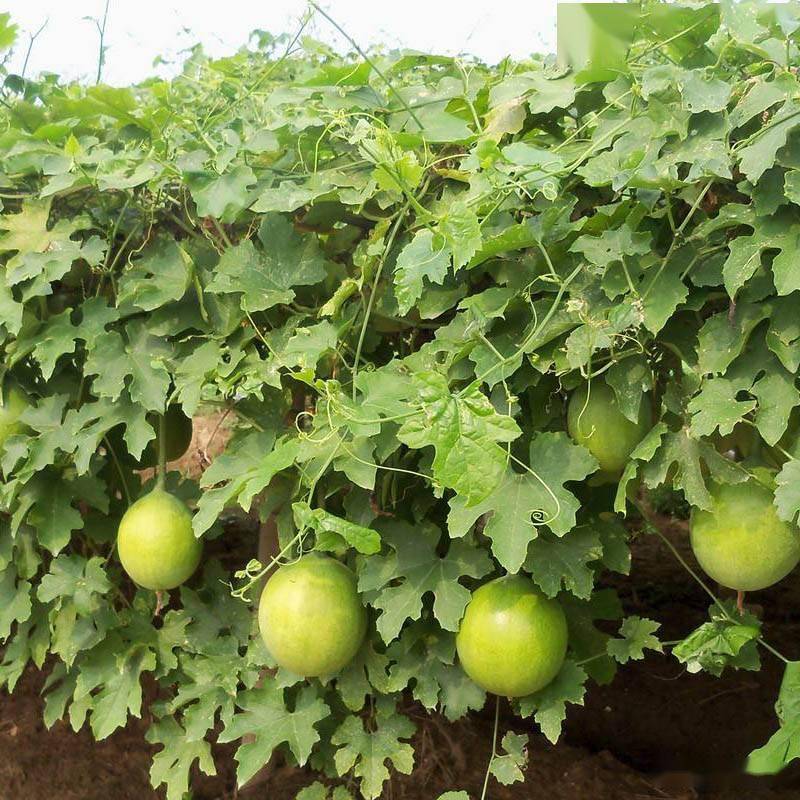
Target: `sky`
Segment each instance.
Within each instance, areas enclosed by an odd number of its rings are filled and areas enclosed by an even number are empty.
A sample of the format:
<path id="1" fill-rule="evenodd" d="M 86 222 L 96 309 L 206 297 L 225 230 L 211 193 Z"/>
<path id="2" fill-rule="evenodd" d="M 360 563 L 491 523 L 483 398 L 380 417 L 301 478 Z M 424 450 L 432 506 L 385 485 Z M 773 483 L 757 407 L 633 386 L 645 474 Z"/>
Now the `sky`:
<path id="1" fill-rule="evenodd" d="M 452 55 L 466 52 L 494 64 L 505 56 L 524 57 L 533 52 L 553 51 L 555 40 L 556 0 L 506 0 L 491 2 L 468 0 L 322 0 L 321 6 L 363 47 L 378 43 Z M 275 33 L 295 32 L 306 6 L 305 0 L 225 0 L 211 3 L 206 0 L 110 0 L 105 39 L 107 47 L 103 80 L 114 85 L 126 85 L 156 74 L 166 76 L 176 73 L 188 47 L 198 42 L 214 57 L 230 54 L 246 43 L 250 32 L 257 28 Z M 33 44 L 25 73 L 31 78 L 42 71 L 52 71 L 70 79 L 95 78 L 100 37 L 94 20 L 102 19 L 106 0 L 0 0 L 0 9 L 9 12 L 21 31 L 9 67 L 18 73 L 22 69 L 31 34 L 46 25 Z M 317 38 L 344 48 L 344 40 L 319 14 L 307 30 Z M 154 68 L 153 62 L 160 55 L 167 63 Z"/>

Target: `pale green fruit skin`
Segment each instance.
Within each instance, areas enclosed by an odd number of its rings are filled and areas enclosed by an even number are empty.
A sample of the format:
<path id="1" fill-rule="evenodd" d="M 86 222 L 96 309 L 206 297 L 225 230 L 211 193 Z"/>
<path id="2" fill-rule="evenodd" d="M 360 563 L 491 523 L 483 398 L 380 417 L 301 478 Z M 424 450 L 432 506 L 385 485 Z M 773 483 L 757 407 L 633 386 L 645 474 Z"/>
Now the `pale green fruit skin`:
<path id="1" fill-rule="evenodd" d="M 202 544 L 193 534 L 190 511 L 179 499 L 157 488 L 129 506 L 121 521 L 118 534 L 118 551 L 123 568 L 137 585 L 154 590 L 168 590 L 181 585 L 194 573 L 201 559 Z"/>
<path id="2" fill-rule="evenodd" d="M 14 434 L 21 433 L 26 429 L 19 419 L 30 404 L 26 395 L 18 388 L 12 385 L 7 387 L 4 392 L 3 403 L 0 407 L 0 449 L 4 446 L 7 439 Z"/>
<path id="3" fill-rule="evenodd" d="M 567 649 L 568 633 L 565 615 L 558 602 L 545 597 L 528 578 L 521 576 L 505 576 L 483 585 L 473 593 L 456 638 L 457 651 L 463 669 L 474 682 L 489 692 L 505 697 L 521 697 L 534 693 L 550 683 L 561 669 Z"/>
<path id="4" fill-rule="evenodd" d="M 567 428 L 570 436 L 577 443 L 587 448 L 597 460 L 601 471 L 609 475 L 618 476 L 627 464 L 630 454 L 652 426 L 652 412 L 647 396 L 642 401 L 637 422 L 633 422 L 625 417 L 619 409 L 613 389 L 602 381 L 596 380 L 577 389 L 570 398 L 567 411 Z"/>
<path id="5" fill-rule="evenodd" d="M 333 558 L 311 554 L 292 564 L 280 567 L 268 580 L 263 590 L 259 605 L 259 628 L 266 647 L 278 665 L 297 675 L 307 677 L 330 676 L 336 674 L 350 662 L 359 650 L 366 631 L 367 615 L 358 593 L 355 575 L 343 564 Z"/>
<path id="6" fill-rule="evenodd" d="M 722 585 L 739 591 L 756 591 L 770 586 L 785 577 L 800 562 L 800 534 L 794 526 L 779 519 L 773 501 L 773 493 L 766 487 L 753 479 L 744 483 L 720 486 L 712 491 L 713 508 L 709 511 L 694 509 L 690 524 L 691 545 L 698 562 L 707 575 Z"/>

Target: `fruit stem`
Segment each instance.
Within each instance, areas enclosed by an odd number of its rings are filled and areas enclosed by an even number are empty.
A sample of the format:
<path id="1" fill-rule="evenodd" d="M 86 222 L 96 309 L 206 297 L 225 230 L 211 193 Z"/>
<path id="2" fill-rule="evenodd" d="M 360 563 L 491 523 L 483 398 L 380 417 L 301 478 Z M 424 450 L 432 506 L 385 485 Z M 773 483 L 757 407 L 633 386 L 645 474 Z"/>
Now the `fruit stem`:
<path id="1" fill-rule="evenodd" d="M 158 617 L 162 611 L 163 605 L 163 593 L 160 589 L 155 591 L 156 599 L 156 604 L 153 617 Z"/>
<path id="2" fill-rule="evenodd" d="M 480 800 L 485 800 L 487 796 L 488 785 L 492 764 L 497 754 L 497 743 L 499 722 L 500 703 L 501 699 L 499 695 L 496 698 L 494 723 L 491 755 L 486 769 L 482 791 Z"/>
<path id="3" fill-rule="evenodd" d="M 158 473 L 156 485 L 158 489 L 163 489 L 165 484 L 166 468 L 166 412 L 160 415 L 159 420 L 158 445 Z"/>
<path id="4" fill-rule="evenodd" d="M 737 594 L 737 599 L 736 606 L 738 611 L 740 615 L 744 616 L 744 604 L 745 592 L 738 589 Z"/>

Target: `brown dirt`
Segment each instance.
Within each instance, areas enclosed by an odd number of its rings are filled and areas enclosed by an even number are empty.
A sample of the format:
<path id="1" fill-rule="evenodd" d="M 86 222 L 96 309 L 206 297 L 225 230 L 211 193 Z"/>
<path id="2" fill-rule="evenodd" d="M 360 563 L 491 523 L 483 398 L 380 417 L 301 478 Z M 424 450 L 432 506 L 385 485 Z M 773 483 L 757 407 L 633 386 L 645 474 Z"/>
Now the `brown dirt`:
<path id="1" fill-rule="evenodd" d="M 223 452 L 231 434 L 232 427 L 235 421 L 235 415 L 224 411 L 218 411 L 193 418 L 192 439 L 186 453 L 178 460 L 169 464 L 170 469 L 179 470 L 183 475 L 196 479 L 200 476 L 211 461 Z"/>
<path id="2" fill-rule="evenodd" d="M 775 728 L 774 703 L 781 675 L 781 664 L 767 655 L 761 673 L 727 672 L 719 679 L 704 675 L 688 675 L 674 659 L 656 654 L 625 666 L 609 686 L 591 686 L 584 707 L 570 707 L 564 736 L 556 747 L 535 732 L 531 737 L 530 760 L 525 784 L 503 787 L 492 781 L 488 795 L 494 800 L 800 800 L 800 768 L 791 767 L 775 778 L 753 779 L 743 775 L 740 768 L 748 752 L 763 743 Z M 85 729 L 75 734 L 61 721 L 49 732 L 42 725 L 40 692 L 43 676 L 30 669 L 12 696 L 0 694 L 0 800 L 147 800 L 163 796 L 149 788 L 148 773 L 152 749 L 143 739 L 146 723 L 133 719 L 128 727 L 98 744 Z M 492 708 L 454 725 L 411 709 L 420 729 L 415 743 L 417 768 L 412 776 L 394 776 L 383 795 L 392 800 L 433 800 L 446 790 L 463 789 L 475 800 L 480 794 L 491 743 Z M 633 543 L 635 583 L 625 578 L 613 579 L 628 613 L 644 615 L 661 621 L 663 640 L 679 639 L 706 618 L 709 600 L 656 537 L 646 535 Z M 233 746 L 215 747 L 217 777 L 194 776 L 192 800 L 293 799 L 299 788 L 314 779 L 308 772 L 275 763 L 254 785 L 236 793 L 234 786 Z M 791 578 L 757 596 L 766 638 L 789 658 L 800 658 L 800 581 Z M 201 464 L 205 445 L 218 419 L 200 429 L 187 457 Z M 668 535 L 691 563 L 684 522 L 666 523 Z M 505 715 L 501 727 L 532 733 L 531 724 Z"/>
<path id="3" fill-rule="evenodd" d="M 136 720 L 104 741 L 95 743 L 86 729 L 75 734 L 61 721 L 48 732 L 41 721 L 41 702 L 38 694 L 42 681 L 42 676 L 31 669 L 12 697 L 3 696 L 0 717 L 0 799 L 9 800 L 43 800 L 55 797 L 63 800 L 149 800 L 161 797 L 149 787 L 148 774 L 151 749 L 143 739 L 145 724 Z M 643 775 L 620 762 L 608 750 L 596 753 L 566 744 L 552 746 L 537 736 L 533 745 L 525 788 L 491 785 L 492 800 L 508 800 L 523 797 L 533 800 L 632 800 L 636 798 L 681 797 L 660 793 L 658 779 Z M 472 798 L 479 797 L 491 740 L 491 725 L 485 715 L 473 721 L 450 725 L 438 718 L 421 718 L 417 746 L 417 771 L 411 776 L 396 776 L 392 781 L 392 800 L 427 800 L 453 788 L 466 789 Z M 212 778 L 198 775 L 193 787 L 193 800 L 222 800 L 268 798 L 272 800 L 290 800 L 312 777 L 304 771 L 281 766 L 249 788 L 235 793 L 231 747 L 216 752 L 219 775 Z"/>
<path id="4" fill-rule="evenodd" d="M 167 465 L 169 471 L 179 471 L 183 476 L 197 480 L 207 467 L 219 454 L 223 452 L 230 437 L 235 420 L 235 415 L 224 411 L 215 411 L 192 418 L 192 438 L 185 454 Z M 143 480 L 147 480 L 154 475 L 155 469 L 148 468 L 140 471 Z"/>

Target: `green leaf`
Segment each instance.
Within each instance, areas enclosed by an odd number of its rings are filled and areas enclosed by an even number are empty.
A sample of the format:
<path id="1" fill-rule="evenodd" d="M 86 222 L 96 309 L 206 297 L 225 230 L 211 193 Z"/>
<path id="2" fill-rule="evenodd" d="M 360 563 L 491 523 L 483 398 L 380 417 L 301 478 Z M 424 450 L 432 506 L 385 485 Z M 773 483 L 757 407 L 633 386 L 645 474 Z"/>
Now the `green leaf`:
<path id="1" fill-rule="evenodd" d="M 162 412 L 170 382 L 170 377 L 165 362 L 169 349 L 162 339 L 152 336 L 143 324 L 130 323 L 127 328 L 128 338 L 127 344 L 118 332 L 110 331 L 99 336 L 86 362 L 86 374 L 99 376 L 93 381 L 93 388 L 100 397 L 107 397 L 112 400 L 119 398 L 123 390 L 127 386 L 132 400 L 148 410 Z"/>
<path id="2" fill-rule="evenodd" d="M 117 300 L 119 305 L 128 302 L 146 311 L 151 311 L 171 301 L 178 301 L 186 291 L 190 279 L 192 266 L 188 255 L 174 240 L 165 237 L 160 239 L 143 254 L 142 258 L 133 262 L 131 267 L 123 276 L 120 282 Z"/>
<path id="3" fill-rule="evenodd" d="M 232 221 L 236 215 L 248 206 L 252 199 L 248 187 L 256 183 L 256 176 L 249 167 L 240 166 L 227 173 L 220 175 L 201 173 L 188 176 L 187 182 L 197 207 L 197 213 L 202 217 L 210 216 L 226 222 Z"/>
<path id="4" fill-rule="evenodd" d="M 631 660 L 640 660 L 644 658 L 644 650 L 649 649 L 658 652 L 662 652 L 662 646 L 654 634 L 660 626 L 659 622 L 637 616 L 631 616 L 625 618 L 619 630 L 620 638 L 609 639 L 607 646 L 607 653 L 622 665 Z"/>
<path id="5" fill-rule="evenodd" d="M 606 381 L 613 389 L 619 409 L 625 417 L 635 423 L 638 421 L 642 403 L 646 401 L 645 393 L 651 389 L 653 380 L 651 369 L 644 358 L 633 357 L 613 363 L 606 373 Z"/>
<path id="6" fill-rule="evenodd" d="M 617 229 L 603 231 L 599 237 L 581 236 L 570 246 L 570 251 L 583 254 L 590 264 L 599 267 L 607 267 L 616 262 L 622 261 L 625 256 L 645 255 L 651 251 L 650 234 L 635 232 L 625 224 Z"/>
<path id="7" fill-rule="evenodd" d="M 397 713 L 393 701 L 388 698 L 379 698 L 373 729 L 366 730 L 361 718 L 349 715 L 331 737 L 332 744 L 339 746 L 333 757 L 338 774 L 343 776 L 352 770 L 356 778 L 360 780 L 360 790 L 363 797 L 373 800 L 381 795 L 383 785 L 390 776 L 387 763 L 400 773 L 410 774 L 413 768 L 414 750 L 407 741 L 413 735 L 415 726 L 406 716 Z"/>
<path id="8" fill-rule="evenodd" d="M 758 408 L 754 419 L 756 427 L 764 440 L 767 444 L 774 445 L 778 443 L 788 426 L 792 410 L 800 404 L 800 394 L 795 386 L 794 376 L 787 374 L 779 366 L 776 370 L 762 376 L 754 385 L 751 390 L 758 400 Z"/>
<path id="9" fill-rule="evenodd" d="M 591 564 L 602 557 L 603 549 L 598 533 L 588 526 L 577 527 L 561 538 L 541 536 L 531 542 L 524 568 L 547 596 L 554 597 L 560 592 L 563 583 L 564 588 L 580 598 L 588 598 L 592 592 L 594 581 L 594 573 Z"/>
<path id="10" fill-rule="evenodd" d="M 456 271 L 467 264 L 481 247 L 482 237 L 479 221 L 474 211 L 469 208 L 465 202 L 458 200 L 450 204 L 447 211 L 440 221 L 437 229 L 452 254 L 453 266 Z"/>
<path id="11" fill-rule="evenodd" d="M 7 264 L 12 270 L 28 253 L 43 253 L 59 249 L 67 245 L 72 234 L 83 226 L 85 218 L 77 217 L 70 219 L 61 219 L 52 226 L 48 228 L 52 198 L 42 200 L 30 199 L 23 202 L 19 213 L 0 215 L 0 231 L 6 231 L 0 238 L 0 252 L 17 252 L 17 256 L 13 257 Z"/>
<path id="12" fill-rule="evenodd" d="M 766 343 L 769 348 L 778 358 L 785 369 L 792 373 L 796 373 L 800 367 L 800 321 L 794 311 L 794 300 L 790 297 L 775 298 L 771 312 L 769 322 L 769 328 L 766 335 Z"/>
<path id="13" fill-rule="evenodd" d="M 200 770 L 207 775 L 216 775 L 216 770 L 209 743 L 203 740 L 197 741 L 187 741 L 184 732 L 174 718 L 166 717 L 151 726 L 147 733 L 147 741 L 155 745 L 161 745 L 162 749 L 154 754 L 150 774 L 152 787 L 166 786 L 166 800 L 182 800 L 189 791 L 190 783 L 190 774 L 193 766 L 196 761 Z"/>
<path id="14" fill-rule="evenodd" d="M 489 772 L 498 782 L 504 785 L 510 785 L 516 782 L 524 781 L 525 777 L 524 772 L 528 762 L 527 746 L 529 739 L 527 735 L 514 733 L 509 731 L 503 737 L 501 745 L 503 752 L 499 753 L 492 758 L 489 765 Z"/>
<path id="15" fill-rule="evenodd" d="M 741 615 L 733 610 L 731 602 L 729 611 L 715 604 L 710 609 L 710 621 L 703 624 L 673 648 L 672 653 L 680 662 L 685 664 L 689 673 L 696 673 L 702 670 L 718 676 L 728 667 L 743 669 L 758 669 L 760 665 L 756 641 L 760 635 L 760 622 L 751 614 Z"/>
<path id="16" fill-rule="evenodd" d="M 480 579 L 491 570 L 491 563 L 487 554 L 467 539 L 452 541 L 446 557 L 439 557 L 437 548 L 441 535 L 439 529 L 430 523 L 415 526 L 399 521 L 389 521 L 378 524 L 384 542 L 394 551 L 384 559 L 373 558 L 369 560 L 359 574 L 359 592 L 376 593 L 370 603 L 381 612 L 375 625 L 384 641 L 388 643 L 398 636 L 405 621 L 419 619 L 422 613 L 424 596 L 429 592 L 434 596 L 433 612 L 444 630 L 456 631 L 471 596 L 470 591 L 458 582 L 462 575 Z"/>
<path id="17" fill-rule="evenodd" d="M 426 228 L 417 233 L 398 255 L 395 267 L 395 294 L 397 298 L 400 314 L 406 315 L 422 296 L 425 280 L 438 284 L 442 284 L 447 274 L 450 264 L 450 254 L 443 242 L 438 246 L 432 232 Z"/>
<path id="18" fill-rule="evenodd" d="M 9 636 L 14 622 L 23 622 L 30 617 L 32 609 L 30 594 L 32 585 L 26 580 L 18 580 L 16 570 L 12 567 L 7 567 L 0 575 L 0 617 L 0 641 L 5 642 Z"/>
<path id="19" fill-rule="evenodd" d="M 351 547 L 361 553 L 368 555 L 380 552 L 381 546 L 380 534 L 374 530 L 338 517 L 321 509 L 311 509 L 307 503 L 297 501 L 292 507 L 298 527 L 304 528 L 308 527 L 315 531 L 317 535 L 316 550 L 336 550 L 340 548 L 342 542 L 347 546 Z"/>
<path id="20" fill-rule="evenodd" d="M 440 709 L 450 721 L 459 719 L 472 710 L 480 710 L 485 705 L 486 693 L 472 681 L 456 663 L 455 637 L 430 620 L 423 620 L 405 627 L 400 637 L 387 648 L 386 659 L 391 662 L 388 681 L 378 681 L 376 688 L 383 692 L 399 691 L 410 685 L 413 689 L 413 697 L 427 709 Z"/>
<path id="21" fill-rule="evenodd" d="M 223 354 L 217 341 L 208 341 L 196 347 L 180 364 L 176 370 L 174 376 L 175 390 L 174 399 L 179 402 L 187 416 L 193 417 L 197 411 L 201 401 L 203 388 L 208 379 L 216 372 Z"/>
<path id="22" fill-rule="evenodd" d="M 785 145 L 789 134 L 798 124 L 798 114 L 800 106 L 791 101 L 787 101 L 765 127 L 758 130 L 750 138 L 750 143 L 738 150 L 740 169 L 753 184 L 757 183 L 762 174 L 775 163 L 778 150 Z"/>
<path id="23" fill-rule="evenodd" d="M 224 508 L 237 502 L 245 509 L 249 509 L 253 498 L 268 485 L 277 474 L 291 465 L 297 456 L 299 445 L 296 439 L 283 440 L 276 443 L 274 432 L 266 431 L 252 434 L 240 440 L 237 446 L 220 456 L 201 478 L 201 486 L 207 489 L 198 501 L 197 510 L 192 522 L 195 534 L 199 536 L 211 527 Z"/>
<path id="24" fill-rule="evenodd" d="M 44 377 L 48 379 L 52 376 L 56 363 L 61 356 L 74 352 L 78 333 L 77 328 L 71 323 L 71 311 L 67 310 L 49 319 L 33 350 L 33 354 L 39 363 Z"/>
<path id="25" fill-rule="evenodd" d="M 694 114 L 705 112 L 715 113 L 725 110 L 733 90 L 733 85 L 721 79 L 706 77 L 703 70 L 686 70 L 680 82 L 684 108 Z"/>
<path id="26" fill-rule="evenodd" d="M 729 434 L 738 422 L 754 409 L 756 405 L 755 400 L 735 400 L 737 389 L 732 382 L 724 378 L 715 378 L 704 381 L 700 392 L 689 402 L 688 409 L 692 415 L 691 432 L 697 436 L 707 436 L 718 430 L 723 435 Z"/>
<path id="27" fill-rule="evenodd" d="M 17 37 L 18 25 L 10 23 L 10 13 L 4 13 L 0 15 L 0 50 L 5 50 L 12 46 Z"/>
<path id="28" fill-rule="evenodd" d="M 640 473 L 645 483 L 652 489 L 669 481 L 673 487 L 683 491 L 688 503 L 698 508 L 708 510 L 713 506 L 707 484 L 709 480 L 724 483 L 737 483 L 747 479 L 748 473 L 721 455 L 710 444 L 692 437 L 689 431 L 684 429 L 674 432 L 657 427 L 631 454 L 631 459 L 646 458 L 649 451 L 654 453 L 640 468 Z M 616 499 L 620 502 L 619 492 Z"/>
<path id="29" fill-rule="evenodd" d="M 499 563 L 510 573 L 516 573 L 524 563 L 529 543 L 537 536 L 537 526 L 546 526 L 557 535 L 563 535 L 573 528 L 580 504 L 571 492 L 564 488 L 564 483 L 583 480 L 597 468 L 596 460 L 583 447 L 573 444 L 564 433 L 540 433 L 531 443 L 529 460 L 532 472 L 518 473 L 508 469 L 501 482 L 487 498 L 478 504 L 468 505 L 461 495 L 451 498 L 448 525 L 451 537 L 463 537 L 479 518 L 490 515 L 483 531 L 492 541 L 492 550 Z"/>
<path id="30" fill-rule="evenodd" d="M 570 660 L 566 660 L 559 673 L 550 684 L 538 692 L 520 700 L 520 713 L 526 717 L 535 712 L 535 719 L 547 739 L 555 745 L 560 736 L 562 724 L 566 717 L 566 703 L 582 705 L 586 689 L 585 686 L 588 676 L 585 670 Z"/>
<path id="31" fill-rule="evenodd" d="M 42 577 L 36 596 L 41 602 L 48 603 L 56 599 L 71 598 L 80 614 L 90 614 L 98 611 L 97 595 L 105 595 L 112 587 L 104 568 L 104 560 L 99 555 L 87 560 L 80 556 L 62 554 L 51 562 L 49 572 Z"/>
<path id="32" fill-rule="evenodd" d="M 737 305 L 733 316 L 727 311 L 710 316 L 704 323 L 697 336 L 697 366 L 699 373 L 722 374 L 742 352 L 751 334 L 758 324 L 769 316 L 769 308 L 763 305 L 740 304 Z"/>
<path id="33" fill-rule="evenodd" d="M 317 781 L 301 789 L 296 796 L 295 800 L 328 800 L 329 794 L 329 790 L 327 786 Z"/>
<path id="34" fill-rule="evenodd" d="M 441 486 L 454 489 L 469 504 L 480 502 L 498 485 L 505 471 L 507 456 L 500 443 L 513 441 L 520 433 L 518 426 L 510 417 L 499 414 L 475 385 L 457 394 L 452 394 L 443 375 L 431 372 L 421 372 L 414 375 L 413 381 L 418 390 L 422 412 L 404 422 L 397 434 L 399 440 L 410 447 L 419 448 L 434 446 L 436 453 L 433 463 L 434 478 Z"/>
<path id="35" fill-rule="evenodd" d="M 27 521 L 36 529 L 38 539 L 41 545 L 54 555 L 58 554 L 70 541 L 72 531 L 81 529 L 84 524 L 82 516 L 72 505 L 73 499 L 73 485 L 61 478 L 51 474 L 36 481 L 37 500 L 28 514 Z"/>
<path id="36" fill-rule="evenodd" d="M 790 458 L 782 467 L 776 477 L 775 503 L 779 517 L 788 522 L 796 523 L 800 514 L 800 460 Z"/>
<path id="37" fill-rule="evenodd" d="M 773 734 L 766 744 L 749 755 L 745 770 L 752 775 L 772 775 L 780 771 L 787 765 L 800 756 L 800 706 L 797 701 L 800 696 L 800 662 L 790 661 L 786 665 L 776 706 L 776 710 L 780 725 L 779 730 Z"/>
<path id="38" fill-rule="evenodd" d="M 645 326 L 654 334 L 661 332 L 669 319 L 678 307 L 688 297 L 688 289 L 683 279 L 685 266 L 677 253 L 668 261 L 663 261 L 659 267 L 650 267 L 647 271 L 640 287 L 642 298 L 642 304 Z"/>
<path id="39" fill-rule="evenodd" d="M 754 230 L 751 236 L 738 236 L 729 243 L 729 255 L 723 267 L 723 275 L 726 290 L 731 298 L 735 298 L 740 289 L 749 281 L 760 267 L 762 255 L 767 250 L 779 250 L 772 263 L 772 269 L 778 294 L 785 295 L 800 288 L 800 272 L 796 269 L 793 255 L 796 250 L 800 227 L 791 217 L 778 214 L 753 222 Z"/>
<path id="40" fill-rule="evenodd" d="M 295 297 L 294 287 L 315 284 L 325 277 L 325 262 L 315 238 L 297 234 L 287 220 L 280 214 L 272 213 L 264 216 L 258 234 L 263 249 L 257 249 L 250 239 L 225 250 L 215 271 L 213 279 L 206 288 L 207 292 L 224 294 L 229 293 L 241 295 L 241 308 L 247 312 L 263 311 L 281 303 L 290 303 Z"/>
<path id="41" fill-rule="evenodd" d="M 80 662 L 74 698 L 74 704 L 82 700 L 92 709 L 90 724 L 96 740 L 104 739 L 117 729 L 127 724 L 128 712 L 138 717 L 141 712 L 142 695 L 141 680 L 142 673 L 154 670 L 156 665 L 155 654 L 142 644 L 135 644 L 119 653 L 113 638 L 106 638 L 103 643 L 90 652 L 85 660 Z"/>
<path id="42" fill-rule="evenodd" d="M 237 750 L 236 759 L 238 763 L 237 778 L 239 786 L 243 786 L 269 759 L 274 749 L 281 744 L 286 743 L 299 764 L 305 764 L 320 736 L 316 726 L 329 716 L 329 708 L 318 695 L 318 690 L 311 686 L 302 689 L 295 702 L 293 710 L 286 708 L 282 689 L 269 682 L 262 687 L 248 690 L 240 694 L 236 702 L 241 711 L 227 725 L 219 737 L 220 743 L 230 742 L 252 734 L 252 740 L 242 743 Z"/>

